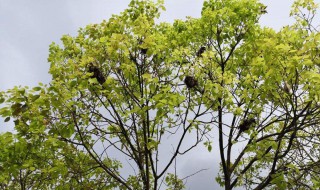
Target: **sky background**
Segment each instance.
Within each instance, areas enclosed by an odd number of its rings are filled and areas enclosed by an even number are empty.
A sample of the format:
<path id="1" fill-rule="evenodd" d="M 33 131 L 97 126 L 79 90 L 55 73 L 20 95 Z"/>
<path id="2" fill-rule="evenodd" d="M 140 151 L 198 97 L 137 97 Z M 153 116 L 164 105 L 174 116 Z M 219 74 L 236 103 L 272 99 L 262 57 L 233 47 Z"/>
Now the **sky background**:
<path id="1" fill-rule="evenodd" d="M 126 0 L 57 0 L 53 1 L 35 0 L 31 1 L 15 0 L 0 0 L 0 91 L 6 90 L 16 85 L 27 86 L 36 86 L 39 82 L 46 83 L 50 83 L 51 77 L 48 73 L 50 64 L 47 61 L 49 45 L 53 42 L 59 43 L 61 37 L 65 34 L 75 36 L 80 27 L 84 27 L 88 24 L 99 23 L 103 20 L 109 18 L 113 14 L 117 14 L 124 10 L 130 1 Z M 180 172 L 185 176 L 190 175 L 193 171 L 200 166 L 209 169 L 194 176 L 188 180 L 187 189 L 198 189 L 203 190 L 222 189 L 213 181 L 218 170 L 219 154 L 215 150 L 210 153 L 201 148 L 192 152 L 185 158 L 181 158 L 179 162 Z M 273 28 L 278 29 L 293 22 L 289 17 L 290 8 L 293 0 L 264 0 L 262 1 L 267 7 L 268 14 L 262 16 L 260 23 L 264 26 L 268 26 Z M 166 11 L 161 15 L 161 21 L 171 22 L 175 19 L 184 19 L 186 16 L 199 17 L 201 11 L 203 0 L 165 0 Z M 0 118 L 0 131 L 7 131 L 12 129 L 12 125 L 3 122 L 4 118 Z"/>

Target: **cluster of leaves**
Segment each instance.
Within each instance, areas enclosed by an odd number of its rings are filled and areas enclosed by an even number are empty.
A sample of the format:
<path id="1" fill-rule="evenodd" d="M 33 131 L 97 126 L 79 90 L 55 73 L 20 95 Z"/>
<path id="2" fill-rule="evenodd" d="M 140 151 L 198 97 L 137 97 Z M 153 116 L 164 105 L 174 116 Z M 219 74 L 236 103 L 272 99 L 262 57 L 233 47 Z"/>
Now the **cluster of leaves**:
<path id="1" fill-rule="evenodd" d="M 0 185 L 6 188 L 31 188 L 82 189 L 158 189 L 164 186 L 169 189 L 183 189 L 185 184 L 175 171 L 175 161 L 179 155 L 186 154 L 202 142 L 211 152 L 213 136 L 219 140 L 215 148 L 220 150 L 221 170 L 216 180 L 228 190 L 240 186 L 255 189 L 271 188 L 284 189 L 296 187 L 314 189 L 319 188 L 320 154 L 319 150 L 320 138 L 318 123 L 320 118 L 319 34 L 312 22 L 317 8 L 312 0 L 295 1 L 291 15 L 296 17 L 296 23 L 277 32 L 269 28 L 261 28 L 258 23 L 260 16 L 266 13 L 265 6 L 254 0 L 208 0 L 204 2 L 200 18 L 189 18 L 168 23 L 157 23 L 164 2 L 133 0 L 121 15 L 114 15 L 107 21 L 80 29 L 76 37 L 62 36 L 62 46 L 53 43 L 50 47 L 49 63 L 52 80 L 49 85 L 40 85 L 31 89 L 27 87 L 16 87 L 0 94 L 0 103 L 4 103 L 0 114 L 7 121 L 14 120 L 16 134 L 6 133 L 1 136 L 0 144 L 7 145 L 0 149 Z M 308 17 L 302 11 L 310 12 Z"/>
<path id="2" fill-rule="evenodd" d="M 1 109 L 1 114 L 7 117 L 7 122 L 10 117 L 14 118 L 15 129 L 18 134 L 13 134 L 9 132 L 5 133 L 0 136 L 0 168 L 1 172 L 0 179 L 1 188 L 6 189 L 31 189 L 35 188 L 44 189 L 79 189 L 83 188 L 90 189 L 109 189 L 113 187 L 117 187 L 118 183 L 105 173 L 93 159 L 77 146 L 60 140 L 61 138 L 52 131 L 53 129 L 48 128 L 49 122 L 49 111 L 45 106 L 49 106 L 49 102 L 41 98 L 46 96 L 42 87 L 36 87 L 29 91 L 27 87 L 22 89 L 14 88 L 6 93 L 11 97 L 5 101 L 12 102 L 11 107 L 5 107 Z M 113 168 L 118 168 L 122 165 L 117 161 L 106 159 L 102 161 Z M 58 132 L 65 134 L 70 132 L 64 129 Z"/>

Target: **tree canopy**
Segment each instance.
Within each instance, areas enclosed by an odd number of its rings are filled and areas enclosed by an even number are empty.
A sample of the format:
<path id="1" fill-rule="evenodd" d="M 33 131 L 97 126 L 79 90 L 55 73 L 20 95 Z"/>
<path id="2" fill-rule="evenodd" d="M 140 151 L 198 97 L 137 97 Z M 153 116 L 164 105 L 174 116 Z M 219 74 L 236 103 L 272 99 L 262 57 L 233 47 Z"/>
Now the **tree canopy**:
<path id="1" fill-rule="evenodd" d="M 320 189 L 320 134 L 319 130 L 320 108 L 320 61 L 319 51 L 320 35 L 313 20 L 319 7 L 311 0 L 298 0 L 293 3 L 291 15 L 297 21 L 277 31 L 267 27 L 260 27 L 259 20 L 262 14 L 267 14 L 267 7 L 257 0 L 204 0 L 200 18 L 188 18 L 170 23 L 157 21 L 164 8 L 163 1 L 132 0 L 126 10 L 99 24 L 92 24 L 80 29 L 77 36 L 64 35 L 61 39 L 62 45 L 51 43 L 49 55 L 51 82 L 34 87 L 15 87 L 0 94 L 0 114 L 6 122 L 14 121 L 15 134 L 8 132 L 0 135 L 0 187 L 6 189 L 150 189 L 185 189 L 186 178 L 177 174 L 175 163 L 180 155 L 188 156 L 189 151 L 203 145 L 210 151 L 219 149 L 220 170 L 216 181 L 227 190 L 240 187 L 248 189 Z M 218 139 L 219 144 L 212 144 L 213 138 Z"/>

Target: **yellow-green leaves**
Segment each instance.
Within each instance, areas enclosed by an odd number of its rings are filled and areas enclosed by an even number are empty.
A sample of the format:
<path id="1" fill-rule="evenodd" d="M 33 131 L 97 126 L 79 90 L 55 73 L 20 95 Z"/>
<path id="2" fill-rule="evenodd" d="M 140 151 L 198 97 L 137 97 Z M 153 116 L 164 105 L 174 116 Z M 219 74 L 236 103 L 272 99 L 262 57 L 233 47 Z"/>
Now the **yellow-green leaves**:
<path id="1" fill-rule="evenodd" d="M 153 140 L 155 139 L 149 138 L 149 140 L 147 144 L 147 148 L 150 150 L 153 149 L 157 149 L 157 147 L 160 142 L 158 141 Z"/>
<path id="2" fill-rule="evenodd" d="M 63 45 L 51 44 L 49 58 L 52 79 L 48 85 L 40 84 L 33 88 L 15 87 L 5 92 L 0 92 L 0 114 L 5 122 L 14 121 L 16 135 L 8 134 L 0 135 L 0 166 L 9 165 L 0 176 L 0 182 L 13 183 L 8 189 L 22 189 L 16 181 L 26 181 L 19 178 L 28 172 L 34 189 L 158 189 L 164 180 L 167 189 L 184 189 L 184 182 L 175 174 L 169 174 L 178 156 L 186 153 L 202 143 L 209 152 L 216 153 L 221 160 L 221 172 L 215 180 L 229 190 L 245 184 L 247 188 L 260 189 L 260 185 L 271 188 L 290 189 L 297 183 L 295 179 L 301 176 L 297 168 L 304 168 L 313 175 L 306 174 L 301 178 L 309 180 L 308 185 L 318 187 L 312 160 L 318 159 L 319 141 L 317 126 L 319 122 L 320 79 L 319 32 L 312 26 L 312 17 L 317 6 L 310 0 L 295 1 L 292 14 L 298 18 L 294 26 L 287 26 L 278 31 L 257 25 L 260 14 L 266 14 L 267 8 L 256 0 L 205 0 L 200 19 L 188 17 L 184 20 L 176 20 L 172 23 L 161 23 L 157 21 L 164 2 L 148 0 L 132 0 L 128 9 L 99 24 L 92 24 L 80 29 L 76 36 L 64 35 L 61 39 Z M 128 162 L 122 170 L 118 157 Z M 300 10 L 309 11 L 311 17 L 305 17 Z M 168 149 L 168 140 L 172 154 L 163 151 Z M 187 77 L 193 81 L 192 85 L 186 81 Z M 169 159 L 162 160 L 165 154 Z M 128 172 L 124 176 L 121 171 Z"/>

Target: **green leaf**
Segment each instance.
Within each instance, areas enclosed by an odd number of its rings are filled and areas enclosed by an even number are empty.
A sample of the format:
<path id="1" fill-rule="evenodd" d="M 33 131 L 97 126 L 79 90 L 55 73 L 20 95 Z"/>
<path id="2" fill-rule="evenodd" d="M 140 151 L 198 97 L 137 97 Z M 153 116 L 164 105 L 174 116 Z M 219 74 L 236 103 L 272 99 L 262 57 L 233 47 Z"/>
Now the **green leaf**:
<path id="1" fill-rule="evenodd" d="M 210 144 L 209 143 L 208 147 L 207 147 L 209 152 L 213 151 L 212 150 L 212 145 Z"/>
<path id="2" fill-rule="evenodd" d="M 96 78 L 91 78 L 88 80 L 90 84 L 98 84 L 98 82 Z"/>
<path id="3" fill-rule="evenodd" d="M 147 148 L 150 150 L 154 148 L 157 148 L 158 144 L 159 144 L 159 142 L 152 139 L 148 139 L 150 140 L 147 144 Z"/>
<path id="4" fill-rule="evenodd" d="M 74 80 L 72 82 L 71 80 L 70 86 L 73 87 L 78 83 L 76 82 L 78 81 Z"/>
<path id="5" fill-rule="evenodd" d="M 25 89 L 19 89 L 18 92 L 22 95 L 26 94 L 25 93 Z"/>
<path id="6" fill-rule="evenodd" d="M 41 95 L 33 95 L 32 97 L 32 101 L 33 101 L 37 100 L 40 96 Z"/>
<path id="7" fill-rule="evenodd" d="M 16 126 L 19 125 L 20 121 L 18 120 L 14 120 L 14 123 Z"/>
<path id="8" fill-rule="evenodd" d="M 10 117 L 6 117 L 4 121 L 5 122 L 6 122 L 10 121 Z"/>
<path id="9" fill-rule="evenodd" d="M 34 87 L 33 90 L 36 91 L 40 91 L 42 88 L 38 86 L 36 87 Z"/>

